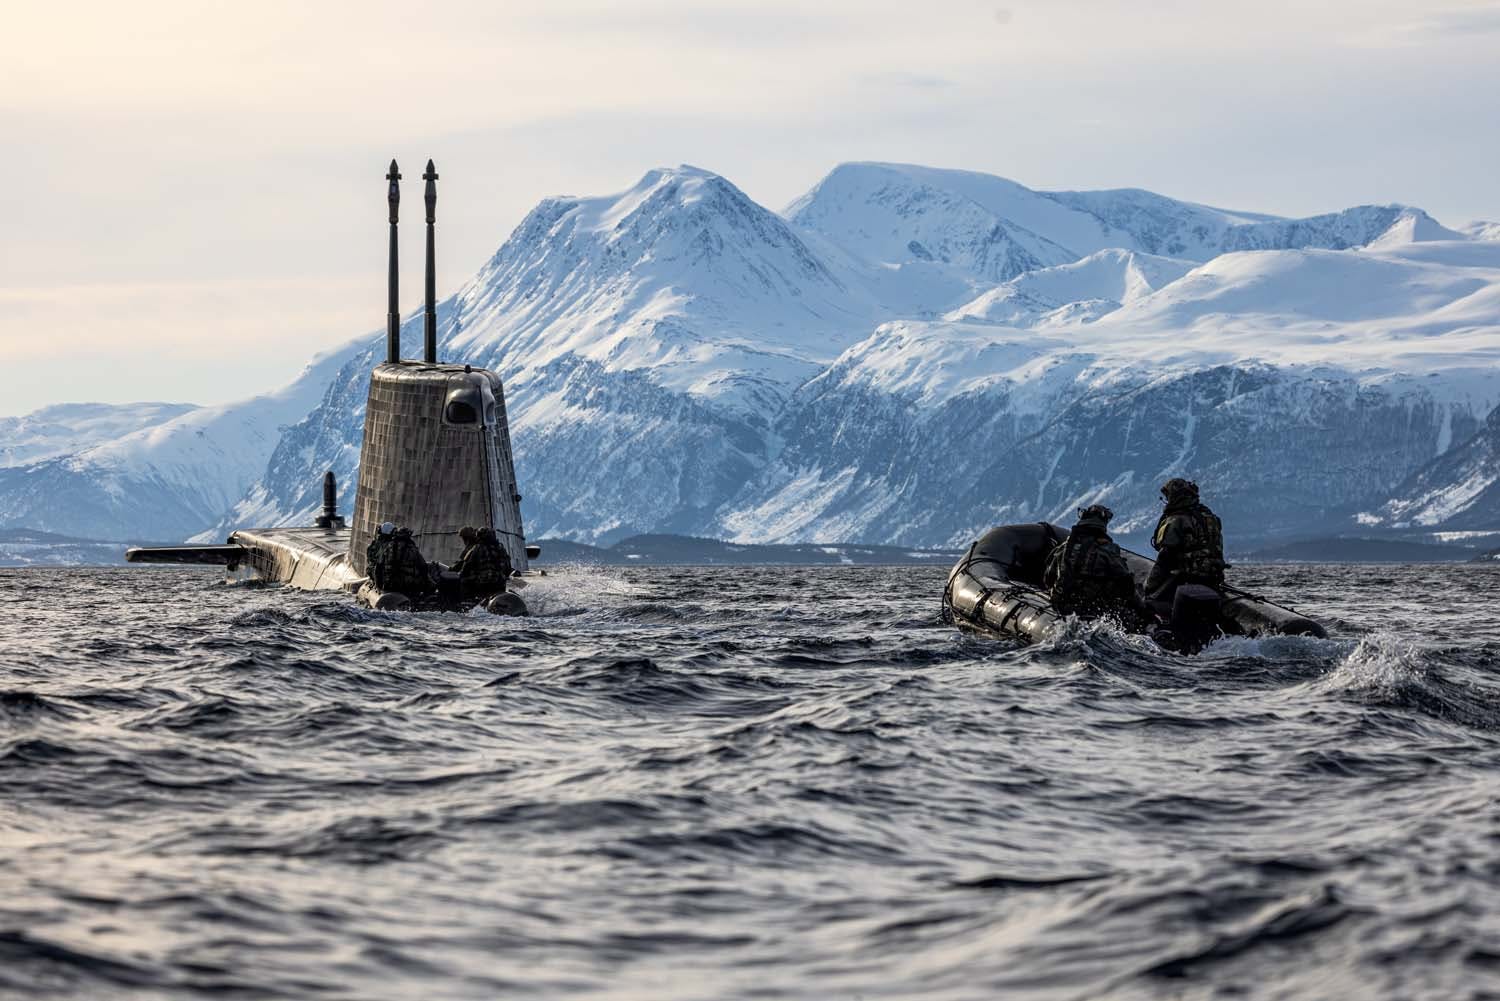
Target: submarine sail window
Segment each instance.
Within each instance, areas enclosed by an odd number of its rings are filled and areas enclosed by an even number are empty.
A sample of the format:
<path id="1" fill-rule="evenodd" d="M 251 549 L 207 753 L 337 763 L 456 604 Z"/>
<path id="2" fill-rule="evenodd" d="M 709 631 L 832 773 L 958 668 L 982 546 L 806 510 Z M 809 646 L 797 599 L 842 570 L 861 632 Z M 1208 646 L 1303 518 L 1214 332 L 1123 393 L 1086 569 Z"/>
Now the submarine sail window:
<path id="1" fill-rule="evenodd" d="M 465 373 L 448 379 L 448 389 L 443 412 L 443 419 L 446 424 L 464 426 L 477 425 L 494 426 L 497 418 L 497 401 L 487 379 L 481 375 Z"/>
<path id="2" fill-rule="evenodd" d="M 444 412 L 444 421 L 449 424 L 460 425 L 479 424 L 483 410 L 483 399 L 478 387 L 471 384 L 462 384 L 450 390 L 447 396 Z"/>

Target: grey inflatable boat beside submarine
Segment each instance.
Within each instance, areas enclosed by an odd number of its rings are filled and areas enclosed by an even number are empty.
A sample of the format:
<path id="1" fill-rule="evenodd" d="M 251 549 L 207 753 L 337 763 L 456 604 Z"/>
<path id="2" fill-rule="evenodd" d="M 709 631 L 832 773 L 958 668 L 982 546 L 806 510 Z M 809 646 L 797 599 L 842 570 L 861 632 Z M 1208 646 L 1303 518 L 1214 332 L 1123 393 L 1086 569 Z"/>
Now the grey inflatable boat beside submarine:
<path id="1" fill-rule="evenodd" d="M 950 573 L 943 596 L 943 617 L 963 629 L 991 636 L 1018 638 L 1029 643 L 1039 641 L 1065 618 L 1052 607 L 1042 584 L 1045 562 L 1052 549 L 1069 536 L 1069 529 L 1043 522 L 995 527 L 977 540 Z M 1218 596 L 1218 628 L 1228 635 L 1296 635 L 1326 637 L 1326 631 L 1318 622 L 1263 598 L 1230 590 Z M 1143 584 L 1155 562 L 1130 550 L 1122 550 L 1138 585 Z"/>

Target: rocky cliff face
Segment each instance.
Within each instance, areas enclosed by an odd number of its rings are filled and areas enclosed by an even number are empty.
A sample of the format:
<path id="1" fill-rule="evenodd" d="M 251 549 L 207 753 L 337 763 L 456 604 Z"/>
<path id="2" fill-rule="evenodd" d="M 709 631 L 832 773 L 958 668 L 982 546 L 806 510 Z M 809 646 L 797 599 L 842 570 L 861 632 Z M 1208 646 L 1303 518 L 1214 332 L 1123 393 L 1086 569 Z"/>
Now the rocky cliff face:
<path id="1" fill-rule="evenodd" d="M 1495 409 L 1473 436 L 1458 436 L 1461 443 L 1420 468 L 1401 484 L 1382 505 L 1356 514 L 1355 523 L 1363 528 L 1382 527 L 1397 530 L 1413 530 L 1452 533 L 1484 533 L 1500 536 L 1500 409 Z"/>
<path id="2" fill-rule="evenodd" d="M 1265 539 L 1325 530 L 1350 513 L 1351 497 L 1379 496 L 1434 452 L 1446 422 L 1457 421 L 1460 434 L 1474 424 L 1466 412 L 1437 402 L 1417 379 L 1367 387 L 1351 376 L 1312 375 L 1259 364 L 1186 367 L 1170 371 L 1101 369 L 1095 358 L 1074 355 L 1018 366 L 1034 379 L 1003 379 L 932 401 L 880 388 L 851 371 L 808 386 L 777 429 L 787 444 L 769 467 L 724 517 L 725 528 L 742 538 L 867 538 L 911 545 L 962 545 L 986 526 L 1009 521 L 1067 520 L 1077 508 L 1102 501 L 1117 510 L 1116 532 L 1139 537 L 1150 531 L 1159 510 L 1157 487 L 1172 475 L 1196 478 L 1229 528 L 1243 538 Z"/>

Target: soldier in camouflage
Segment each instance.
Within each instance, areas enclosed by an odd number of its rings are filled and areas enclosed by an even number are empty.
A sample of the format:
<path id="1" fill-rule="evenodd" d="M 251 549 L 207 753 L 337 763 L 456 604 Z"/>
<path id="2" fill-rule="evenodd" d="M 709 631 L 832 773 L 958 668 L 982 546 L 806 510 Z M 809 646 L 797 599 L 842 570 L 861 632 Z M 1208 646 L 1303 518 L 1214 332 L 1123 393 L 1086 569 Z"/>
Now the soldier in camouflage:
<path id="1" fill-rule="evenodd" d="M 375 587 L 383 591 L 397 592 L 412 597 L 428 594 L 435 589 L 433 575 L 409 529 L 396 527 L 389 521 L 379 527 L 367 550 L 367 573 Z"/>
<path id="2" fill-rule="evenodd" d="M 1107 533 L 1107 525 L 1114 513 L 1102 504 L 1079 510 L 1079 517 L 1067 540 L 1055 547 L 1048 557 L 1043 580 L 1053 605 L 1060 612 L 1086 618 L 1106 616 L 1118 619 L 1127 629 L 1141 629 L 1151 618 L 1136 588 L 1134 578 L 1120 550 Z"/>
<path id="3" fill-rule="evenodd" d="M 1144 586 L 1147 600 L 1170 607 L 1177 588 L 1184 584 L 1201 584 L 1216 589 L 1223 587 L 1225 567 L 1221 521 L 1207 506 L 1200 502 L 1198 484 L 1181 478 L 1172 478 L 1161 489 L 1165 507 L 1152 538 L 1152 544 L 1157 553 L 1155 565 Z"/>
<path id="4" fill-rule="evenodd" d="M 506 583 L 512 572 L 512 566 L 509 555 L 491 528 L 477 529 L 465 526 L 459 534 L 466 547 L 461 557 L 450 569 L 457 573 L 464 597 L 479 597 L 506 591 Z"/>

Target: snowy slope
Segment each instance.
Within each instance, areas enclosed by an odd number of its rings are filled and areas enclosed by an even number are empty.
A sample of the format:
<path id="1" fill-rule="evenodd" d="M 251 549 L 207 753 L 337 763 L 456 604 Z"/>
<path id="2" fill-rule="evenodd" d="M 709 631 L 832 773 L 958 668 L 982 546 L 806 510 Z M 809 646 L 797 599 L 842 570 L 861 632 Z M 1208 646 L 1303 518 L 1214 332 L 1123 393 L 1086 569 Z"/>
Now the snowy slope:
<path id="1" fill-rule="evenodd" d="M 1047 323 L 1089 322 L 1147 296 L 1191 271 L 1194 263 L 1117 249 L 1099 251 L 1072 263 L 1030 271 L 989 290 L 943 317 L 950 321 L 970 320 L 1026 327 Z"/>
<path id="2" fill-rule="evenodd" d="M 1414 209 L 1404 209 L 1383 234 L 1366 244 L 1369 249 L 1388 249 L 1411 243 L 1452 241 L 1465 239 L 1467 234 L 1444 227 L 1425 212 Z"/>
<path id="3" fill-rule="evenodd" d="M 1500 223 L 1495 222 L 1477 221 L 1463 227 L 1462 232 L 1467 236 L 1476 240 L 1500 240 Z"/>
<path id="4" fill-rule="evenodd" d="M 1047 196 L 1066 206 L 1092 214 L 1106 226 L 1129 233 L 1141 249 L 1154 254 L 1204 261 L 1223 253 L 1235 251 L 1315 248 L 1340 250 L 1366 245 L 1390 229 L 1409 209 L 1403 206 L 1360 206 L 1332 213 L 1295 220 L 1228 211 L 1178 201 L 1137 189 L 1090 192 L 1051 192 Z"/>
<path id="5" fill-rule="evenodd" d="M 1366 381 L 1397 375 L 1440 375 L 1487 369 L 1500 359 L 1500 243 L 1458 242 L 1402 246 L 1378 251 L 1269 251 L 1226 254 L 1191 270 L 1153 290 L 1143 280 L 1125 304 L 1085 326 L 1054 325 L 1029 330 L 960 309 L 941 321 L 896 321 L 883 326 L 848 351 L 818 380 L 824 382 L 842 372 L 857 372 L 875 388 L 945 400 L 1010 369 L 994 367 L 987 357 L 1008 365 L 1019 345 L 1051 355 L 1082 350 L 1110 369 L 1181 364 L 1198 367 L 1244 361 L 1310 368 L 1322 366 L 1358 374 Z M 1067 288 L 1097 300 L 1131 280 L 1128 270 L 1098 268 L 1099 262 L 1141 260 L 1139 255 L 1105 253 L 1062 267 L 1036 271 L 996 287 L 976 302 L 993 306 L 1021 294 L 1040 299 L 1046 291 Z M 1463 382 L 1444 377 L 1456 401 L 1483 407 L 1486 396 L 1466 394 Z M 1037 377 L 1028 370 L 1014 378 L 1029 383 Z"/>
<path id="6" fill-rule="evenodd" d="M 318 357 L 287 387 L 234 404 L 200 408 L 69 455 L 0 471 L 0 523 L 97 538 L 177 539 L 211 526 L 250 487 L 275 449 L 284 428 L 310 411 L 322 397 L 347 348 Z"/>
<path id="7" fill-rule="evenodd" d="M 1015 183 L 987 175 L 885 164 L 845 164 L 835 169 L 812 190 L 786 209 L 788 218 L 800 228 L 820 234 L 865 264 L 891 269 L 935 263 L 978 282 L 997 283 L 1036 268 L 1067 263 L 1093 251 L 1117 245 L 1093 216 L 1064 207 Z"/>
<path id="8" fill-rule="evenodd" d="M 1386 233 L 1401 217 L 1415 212 L 1402 206 L 1362 206 L 1335 213 L 1297 220 L 1212 208 L 1133 189 L 1091 192 L 1043 192 L 991 175 L 884 163 L 843 164 L 786 210 L 789 218 L 801 227 L 821 234 L 863 260 L 897 268 L 914 261 L 936 260 L 994 284 L 1035 268 L 1068 263 L 1105 249 L 1120 249 L 1203 262 L 1228 251 L 1253 249 L 1346 248 L 1362 246 Z"/>
<path id="9" fill-rule="evenodd" d="M 1478 433 L 1417 471 L 1394 491 L 1386 502 L 1373 510 L 1359 512 L 1354 520 L 1361 528 L 1422 529 L 1450 532 L 1500 531 L 1500 408 L 1491 413 Z"/>
<path id="10" fill-rule="evenodd" d="M 884 311 L 865 291 L 841 280 L 781 218 L 756 204 L 721 176 L 687 166 L 649 171 L 634 187 L 616 196 L 548 199 L 530 213 L 496 255 L 455 298 L 449 352 L 491 363 L 513 378 L 544 369 L 565 356 L 582 359 L 612 372 L 646 370 L 658 385 L 734 406 L 760 407 L 771 384 L 788 391 L 865 332 Z"/>
<path id="11" fill-rule="evenodd" d="M 1122 357 L 1160 363 L 1187 356 L 1200 362 L 1251 358 L 1285 364 L 1329 364 L 1360 370 L 1419 373 L 1494 364 L 1496 323 L 1500 318 L 1500 244 L 1455 242 L 1399 245 L 1384 249 L 1335 252 L 1323 250 L 1244 252 L 1222 255 L 1151 295 L 1126 305 L 1099 322 L 1093 333 Z"/>
<path id="12" fill-rule="evenodd" d="M 49 406 L 19 417 L 0 418 L 0 468 L 26 464 L 57 456 L 70 454 L 165 422 L 195 409 L 194 405 L 147 402 L 118 405 L 94 403 L 62 404 Z"/>

